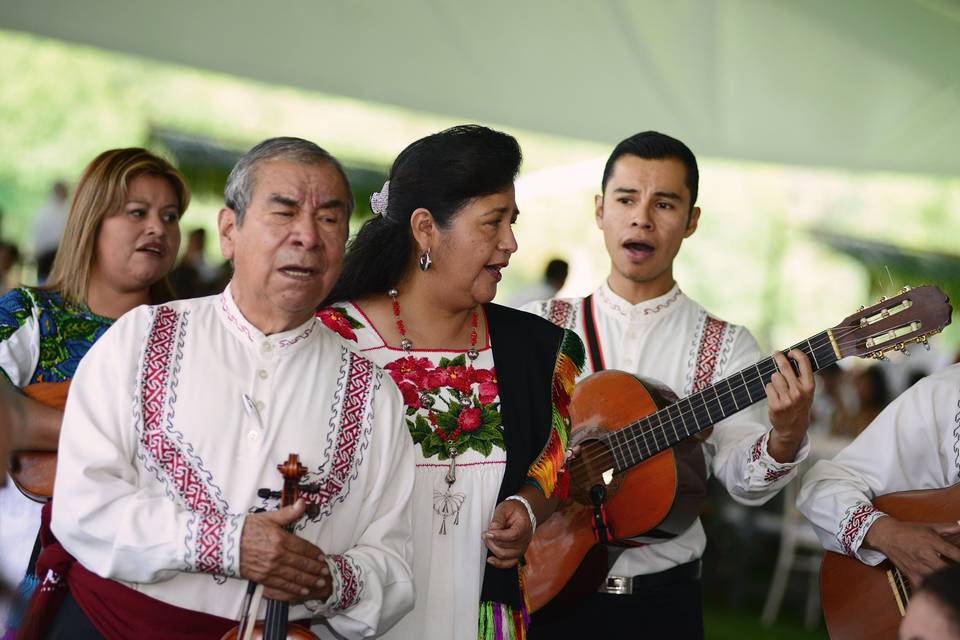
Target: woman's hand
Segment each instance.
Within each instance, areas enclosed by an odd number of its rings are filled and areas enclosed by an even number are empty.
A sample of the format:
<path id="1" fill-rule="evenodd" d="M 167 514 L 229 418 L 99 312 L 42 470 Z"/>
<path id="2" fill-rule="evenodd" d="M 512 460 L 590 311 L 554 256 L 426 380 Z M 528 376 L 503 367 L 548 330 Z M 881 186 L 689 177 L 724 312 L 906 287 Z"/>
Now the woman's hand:
<path id="1" fill-rule="evenodd" d="M 483 535 L 484 542 L 493 555 L 487 559 L 488 563 L 495 567 L 503 569 L 510 568 L 516 565 L 525 552 L 533 537 L 533 526 L 526 508 L 519 500 L 505 500 L 497 506 L 490 525 Z"/>

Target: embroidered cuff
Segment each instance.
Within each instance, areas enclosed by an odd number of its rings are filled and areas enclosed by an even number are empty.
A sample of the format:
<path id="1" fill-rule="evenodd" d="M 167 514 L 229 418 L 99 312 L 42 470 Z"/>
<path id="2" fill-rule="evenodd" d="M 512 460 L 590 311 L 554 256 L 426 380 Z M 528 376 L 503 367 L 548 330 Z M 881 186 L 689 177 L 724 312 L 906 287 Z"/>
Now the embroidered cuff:
<path id="1" fill-rule="evenodd" d="M 332 612 L 341 612 L 355 605 L 360 599 L 363 589 L 362 571 L 359 565 L 350 557 L 346 555 L 329 555 L 325 557 L 333 580 L 332 591 L 326 602 L 312 601 L 305 603 L 308 609 L 315 614 L 324 614 Z"/>
<path id="2" fill-rule="evenodd" d="M 878 564 L 885 559 L 885 555 L 878 551 L 870 549 L 861 549 L 866 533 L 875 521 L 886 514 L 874 508 L 872 504 L 865 502 L 859 502 L 847 509 L 840 523 L 836 537 L 841 550 L 846 554 L 855 557 L 864 563 L 872 566 Z"/>
<path id="3" fill-rule="evenodd" d="M 245 516 L 241 514 L 235 515 L 224 515 L 215 513 L 207 515 L 194 514 L 188 526 L 187 537 L 187 550 L 188 556 L 186 560 L 187 570 L 229 577 L 239 576 L 240 560 L 240 537 Z"/>
<path id="4" fill-rule="evenodd" d="M 769 430 L 753 443 L 750 449 L 748 466 L 748 478 L 753 485 L 767 485 L 772 484 L 791 474 L 794 469 L 808 457 L 810 448 L 809 437 L 805 435 L 794 461 L 783 463 L 777 461 L 768 453 Z"/>

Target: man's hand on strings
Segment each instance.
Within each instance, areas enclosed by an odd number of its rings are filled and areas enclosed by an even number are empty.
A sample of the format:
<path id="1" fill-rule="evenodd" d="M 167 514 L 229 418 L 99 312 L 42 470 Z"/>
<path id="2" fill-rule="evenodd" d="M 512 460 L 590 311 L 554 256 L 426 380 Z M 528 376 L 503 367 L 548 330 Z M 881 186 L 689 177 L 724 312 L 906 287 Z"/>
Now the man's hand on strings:
<path id="1" fill-rule="evenodd" d="M 768 441 L 768 453 L 779 462 L 792 462 L 796 456 L 810 423 L 810 413 L 815 387 L 813 372 L 809 359 L 803 352 L 797 349 L 792 349 L 786 355 L 797 363 L 799 376 L 794 370 L 787 358 L 780 352 L 775 353 L 773 358 L 778 368 L 765 388 L 769 406 L 769 417 L 773 430 Z"/>
<path id="2" fill-rule="evenodd" d="M 865 535 L 864 546 L 877 550 L 886 555 L 891 562 L 906 574 L 912 584 L 917 585 L 929 574 L 950 564 L 960 564 L 960 549 L 957 545 L 960 540 L 960 523 L 926 524 L 903 522 L 889 515 L 876 519 Z"/>
<path id="3" fill-rule="evenodd" d="M 264 586 L 264 597 L 287 602 L 301 602 L 307 600 L 318 600 L 325 601 L 332 591 L 332 578 L 321 549 L 301 538 L 284 530 L 284 526 L 296 522 L 305 512 L 305 502 L 301 499 L 294 504 L 275 511 L 253 514 L 246 517 L 240 541 L 240 575 Z"/>

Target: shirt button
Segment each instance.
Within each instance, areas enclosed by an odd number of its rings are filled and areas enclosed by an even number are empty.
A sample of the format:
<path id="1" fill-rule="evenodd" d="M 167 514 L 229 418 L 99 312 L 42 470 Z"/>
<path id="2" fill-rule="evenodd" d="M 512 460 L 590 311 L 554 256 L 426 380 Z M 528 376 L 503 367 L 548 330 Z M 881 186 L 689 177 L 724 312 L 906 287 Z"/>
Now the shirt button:
<path id="1" fill-rule="evenodd" d="M 262 351 L 264 352 L 268 352 L 272 351 L 273 347 L 271 343 L 269 342 L 264 342 L 262 345 Z"/>
<path id="2" fill-rule="evenodd" d="M 258 375 L 260 379 L 267 379 L 269 374 L 266 370 L 262 369 L 258 371 Z"/>
<path id="3" fill-rule="evenodd" d="M 248 432 L 247 436 L 248 440 L 254 440 L 258 437 L 256 432 L 252 430 Z"/>
<path id="4" fill-rule="evenodd" d="M 257 401 L 256 404 L 257 409 L 262 412 L 263 411 L 265 407 L 265 403 L 262 401 Z"/>

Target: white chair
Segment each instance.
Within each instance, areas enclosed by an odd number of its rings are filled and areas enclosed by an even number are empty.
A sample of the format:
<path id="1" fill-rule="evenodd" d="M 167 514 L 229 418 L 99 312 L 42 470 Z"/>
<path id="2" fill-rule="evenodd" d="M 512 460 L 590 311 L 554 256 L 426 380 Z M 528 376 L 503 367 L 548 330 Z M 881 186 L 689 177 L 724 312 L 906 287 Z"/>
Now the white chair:
<path id="1" fill-rule="evenodd" d="M 812 629 L 818 625 L 820 616 L 819 570 L 823 555 L 822 546 L 813 528 L 795 506 L 803 473 L 818 459 L 831 458 L 849 443 L 849 439 L 821 436 L 811 436 L 811 453 L 801 466 L 797 475 L 783 490 L 784 505 L 780 525 L 781 542 L 776 565 L 762 613 L 762 622 L 769 626 L 775 621 L 778 615 L 791 572 L 796 571 L 806 572 L 808 581 L 804 620 L 805 628 Z"/>
<path id="2" fill-rule="evenodd" d="M 800 479 L 795 479 L 783 491 L 784 506 L 781 522 L 781 541 L 776 565 L 761 617 L 763 624 L 769 626 L 776 620 L 790 576 L 793 571 L 807 572 L 807 593 L 805 607 L 804 624 L 807 629 L 814 629 L 820 621 L 819 570 L 823 554 L 823 549 L 812 527 L 796 508 L 796 499 Z"/>

